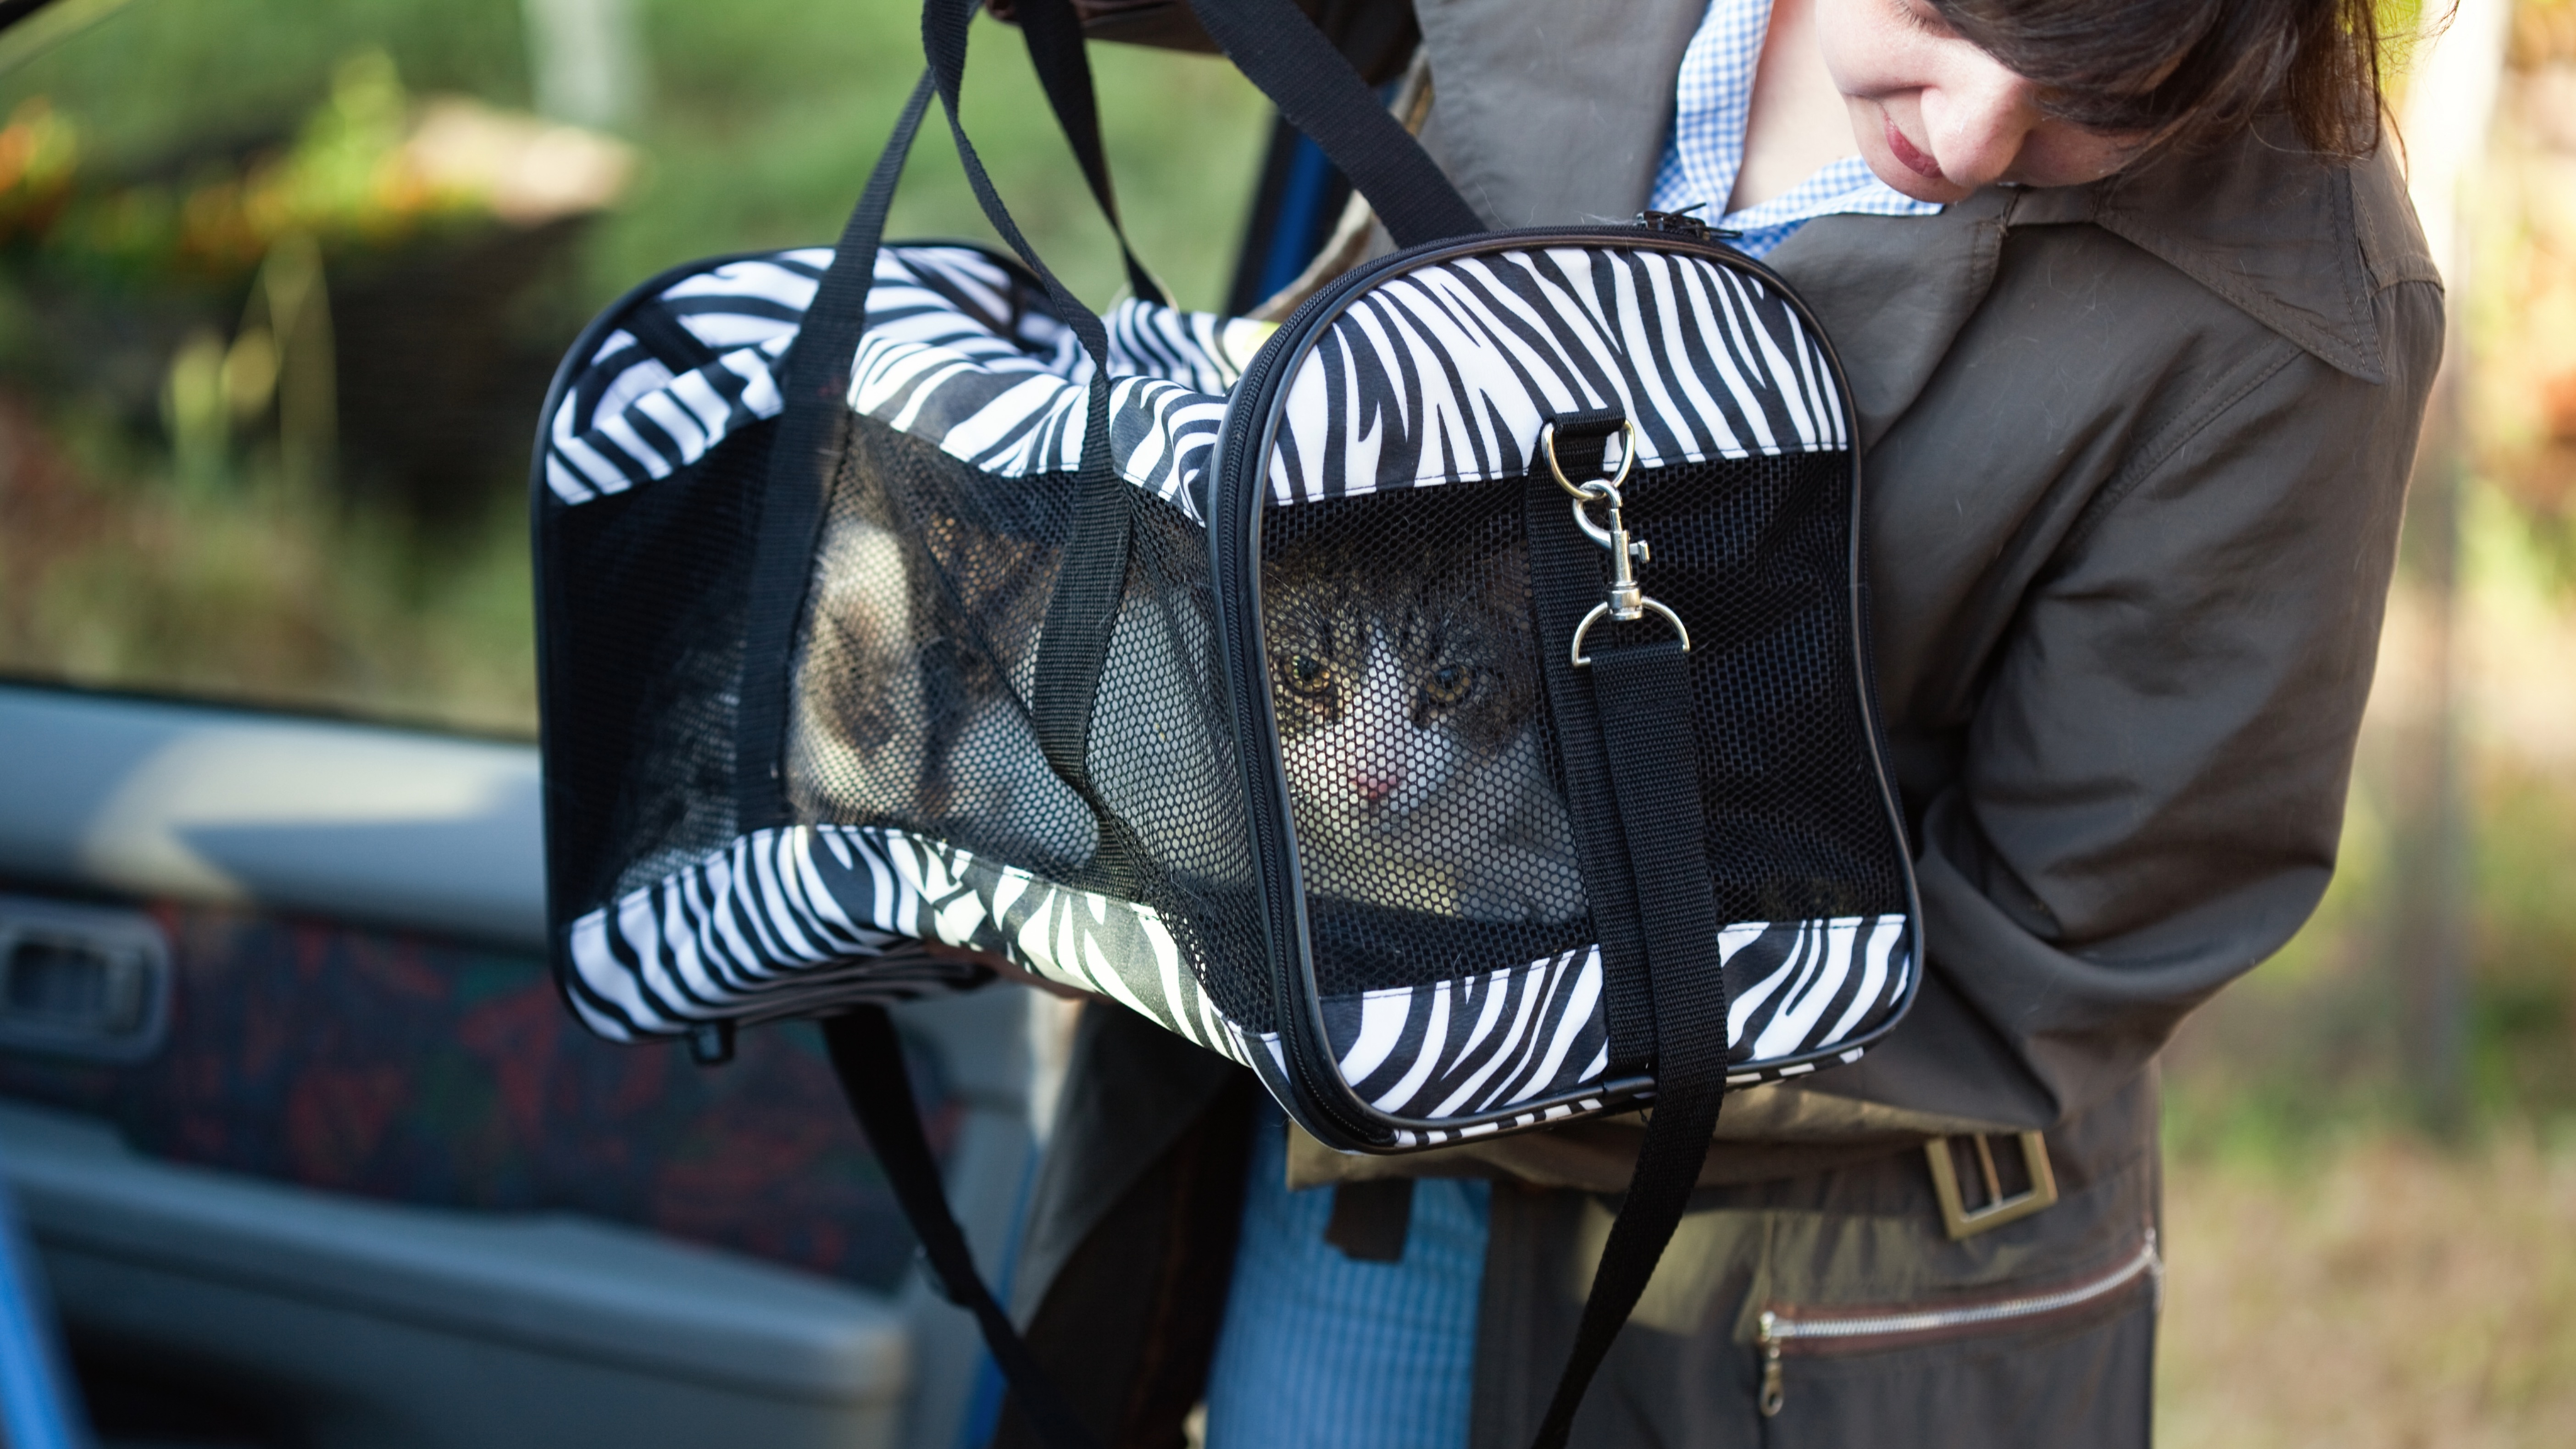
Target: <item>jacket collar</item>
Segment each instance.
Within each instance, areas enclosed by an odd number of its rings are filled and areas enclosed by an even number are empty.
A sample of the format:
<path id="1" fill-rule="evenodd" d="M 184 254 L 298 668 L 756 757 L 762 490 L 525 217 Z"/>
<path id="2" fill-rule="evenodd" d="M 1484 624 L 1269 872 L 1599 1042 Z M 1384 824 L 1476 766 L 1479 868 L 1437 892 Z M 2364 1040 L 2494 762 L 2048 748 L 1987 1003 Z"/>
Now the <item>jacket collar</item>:
<path id="1" fill-rule="evenodd" d="M 2318 359 L 2364 382 L 2385 382 L 2385 364 L 2371 302 L 2379 288 L 2401 280 L 2436 279 L 2389 147 L 2358 163 L 2331 165 L 2298 148 L 2285 126 L 2266 125 L 2219 151 L 2173 155 L 2090 186 L 2012 192 L 2005 226 L 2091 222 L 2156 256 Z"/>
<path id="2" fill-rule="evenodd" d="M 2218 152 L 2178 156 L 2088 186 L 2023 190 L 1989 188 L 1933 217 L 1829 216 L 1810 222 L 1768 258 L 1813 305 L 1828 336 L 1842 341 L 1866 448 L 1912 404 L 1993 284 L 2005 233 L 2013 227 L 2093 223 L 2173 266 L 2257 321 L 2340 371 L 2376 385 L 2387 376 L 2371 302 L 2377 290 L 2402 281 L 2438 281 L 2389 149 L 2353 165 L 2322 164 L 2259 131 Z"/>

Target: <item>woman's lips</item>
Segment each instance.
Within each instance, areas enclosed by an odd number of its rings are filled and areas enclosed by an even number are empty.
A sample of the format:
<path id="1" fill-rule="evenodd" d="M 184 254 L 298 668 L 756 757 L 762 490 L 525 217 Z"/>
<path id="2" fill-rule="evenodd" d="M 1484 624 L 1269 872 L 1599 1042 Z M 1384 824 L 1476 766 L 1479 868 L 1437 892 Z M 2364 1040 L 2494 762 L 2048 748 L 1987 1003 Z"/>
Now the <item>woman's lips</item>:
<path id="1" fill-rule="evenodd" d="M 1890 150 L 1898 162 L 1917 174 L 1931 180 L 1945 179 L 1937 161 L 1914 146 L 1904 135 L 1892 117 L 1883 117 L 1885 139 Z"/>

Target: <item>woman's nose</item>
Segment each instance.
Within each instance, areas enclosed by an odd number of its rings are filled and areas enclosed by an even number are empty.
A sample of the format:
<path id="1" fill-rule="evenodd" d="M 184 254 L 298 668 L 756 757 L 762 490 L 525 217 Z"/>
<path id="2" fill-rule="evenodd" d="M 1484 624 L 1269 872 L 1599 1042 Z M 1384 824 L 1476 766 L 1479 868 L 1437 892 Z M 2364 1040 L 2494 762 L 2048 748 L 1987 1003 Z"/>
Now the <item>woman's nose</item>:
<path id="1" fill-rule="evenodd" d="M 1921 109 L 1930 149 L 1945 178 L 1956 185 L 1977 189 L 2009 174 L 2030 134 L 2043 121 L 2035 85 L 1981 52 L 1971 51 L 1942 82 L 1922 92 Z"/>

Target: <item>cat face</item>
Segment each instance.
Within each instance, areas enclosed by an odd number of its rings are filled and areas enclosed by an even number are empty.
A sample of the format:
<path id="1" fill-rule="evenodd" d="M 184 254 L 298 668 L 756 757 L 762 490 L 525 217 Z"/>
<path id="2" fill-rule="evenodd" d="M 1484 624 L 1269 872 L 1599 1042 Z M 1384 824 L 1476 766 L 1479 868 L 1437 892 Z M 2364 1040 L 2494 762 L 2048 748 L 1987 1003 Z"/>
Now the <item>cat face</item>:
<path id="1" fill-rule="evenodd" d="M 1302 810 L 1314 824 L 1345 831 L 1395 832 L 1472 770 L 1491 762 L 1524 733 L 1536 701 L 1521 593 L 1457 575 L 1387 583 L 1357 568 L 1301 572 L 1292 565 L 1275 567 L 1266 578 L 1265 608 L 1274 705 L 1284 764 Z"/>

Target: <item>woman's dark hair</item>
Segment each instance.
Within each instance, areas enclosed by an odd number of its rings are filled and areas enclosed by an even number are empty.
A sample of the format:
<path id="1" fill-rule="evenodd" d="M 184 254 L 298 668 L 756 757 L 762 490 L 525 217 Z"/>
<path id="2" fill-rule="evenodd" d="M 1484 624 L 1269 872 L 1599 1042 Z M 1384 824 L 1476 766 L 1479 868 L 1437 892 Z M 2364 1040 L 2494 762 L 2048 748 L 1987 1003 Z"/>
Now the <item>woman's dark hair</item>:
<path id="1" fill-rule="evenodd" d="M 2043 89 L 2048 112 L 2092 129 L 2151 133 L 2159 143 L 2187 145 L 2231 135 L 2267 111 L 2285 113 L 2305 143 L 2319 152 L 2356 158 L 2374 151 L 2381 137 L 2381 37 L 2373 0 L 1930 0 L 1952 29 Z"/>

